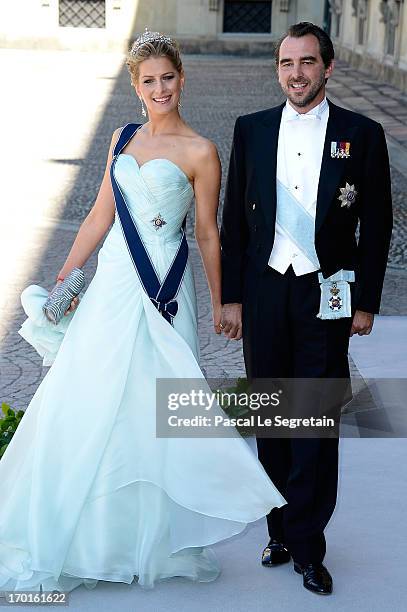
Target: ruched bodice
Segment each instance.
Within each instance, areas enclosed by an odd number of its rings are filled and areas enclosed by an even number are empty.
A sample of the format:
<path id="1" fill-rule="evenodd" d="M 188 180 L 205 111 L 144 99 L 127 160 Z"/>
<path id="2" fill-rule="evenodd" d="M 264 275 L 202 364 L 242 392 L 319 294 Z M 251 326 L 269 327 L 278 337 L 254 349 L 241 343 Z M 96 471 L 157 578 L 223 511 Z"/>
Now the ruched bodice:
<path id="1" fill-rule="evenodd" d="M 140 166 L 132 155 L 126 154 L 119 154 L 114 171 L 116 179 L 119 184 L 129 209 L 137 226 L 140 235 L 144 242 L 165 242 L 179 239 L 182 223 L 188 211 L 194 196 L 193 188 L 186 174 L 173 161 L 163 158 L 152 159 Z M 158 225 L 153 222 L 158 219 Z"/>

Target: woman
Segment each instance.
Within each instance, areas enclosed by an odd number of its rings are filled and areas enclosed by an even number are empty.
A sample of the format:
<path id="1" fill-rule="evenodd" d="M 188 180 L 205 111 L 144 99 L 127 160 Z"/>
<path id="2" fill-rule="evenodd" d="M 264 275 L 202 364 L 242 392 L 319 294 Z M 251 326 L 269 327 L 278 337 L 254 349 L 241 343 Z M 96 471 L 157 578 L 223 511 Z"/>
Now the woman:
<path id="1" fill-rule="evenodd" d="M 30 286 L 21 297 L 29 317 L 19 332 L 53 364 L 33 398 L 0 464 L 2 499 L 0 511 L 0 590 L 71 590 L 82 583 L 91 588 L 100 580 L 131 583 L 136 576 L 141 587 L 152 587 L 157 580 L 178 575 L 203 582 L 215 579 L 220 571 L 215 555 L 206 546 L 241 532 L 246 525 L 285 503 L 242 438 L 156 438 L 155 390 L 156 378 L 204 378 L 199 366 L 194 280 L 188 263 L 183 221 L 195 194 L 196 203 L 196 233 L 210 287 L 215 331 L 220 333 L 220 254 L 216 219 L 221 169 L 215 145 L 195 133 L 180 117 L 178 105 L 185 80 L 177 44 L 162 34 L 147 32 L 136 40 L 127 60 L 133 86 L 150 118 L 145 125 L 127 125 L 113 133 L 106 170 L 95 204 L 80 229 L 68 257 L 58 276 L 59 282 L 75 267 L 82 267 L 114 220 L 98 257 L 97 271 L 80 303 L 74 299 L 63 322 L 53 329 L 40 312 L 45 296 L 38 287 Z M 151 280 L 164 286 L 175 259 L 181 266 L 174 287 L 153 296 L 148 285 Z"/>

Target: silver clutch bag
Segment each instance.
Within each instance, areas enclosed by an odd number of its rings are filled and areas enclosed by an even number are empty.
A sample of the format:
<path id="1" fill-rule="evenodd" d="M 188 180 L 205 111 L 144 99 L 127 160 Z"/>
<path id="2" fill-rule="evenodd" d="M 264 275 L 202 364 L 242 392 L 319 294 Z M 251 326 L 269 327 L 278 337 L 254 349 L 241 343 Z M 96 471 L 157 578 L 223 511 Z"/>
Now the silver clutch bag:
<path id="1" fill-rule="evenodd" d="M 85 279 L 83 271 L 79 268 L 74 268 L 61 283 L 57 284 L 51 292 L 43 306 L 43 310 L 48 320 L 57 325 L 60 321 L 69 307 L 72 300 L 78 295 L 85 285 Z"/>

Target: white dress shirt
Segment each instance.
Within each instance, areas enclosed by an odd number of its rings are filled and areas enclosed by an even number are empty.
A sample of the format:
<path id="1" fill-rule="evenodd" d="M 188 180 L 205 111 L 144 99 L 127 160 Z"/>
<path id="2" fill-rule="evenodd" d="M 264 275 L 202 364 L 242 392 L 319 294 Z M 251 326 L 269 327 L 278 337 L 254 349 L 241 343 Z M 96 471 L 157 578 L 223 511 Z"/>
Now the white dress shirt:
<path id="1" fill-rule="evenodd" d="M 315 218 L 317 193 L 327 125 L 329 114 L 329 107 L 326 97 L 322 102 L 307 113 L 300 114 L 292 107 L 288 100 L 282 112 L 279 134 L 277 160 L 277 177 L 304 208 Z M 276 221 L 275 238 L 268 264 L 283 275 L 291 264 L 296 275 L 302 275 L 319 269 L 305 255 L 289 237 Z"/>

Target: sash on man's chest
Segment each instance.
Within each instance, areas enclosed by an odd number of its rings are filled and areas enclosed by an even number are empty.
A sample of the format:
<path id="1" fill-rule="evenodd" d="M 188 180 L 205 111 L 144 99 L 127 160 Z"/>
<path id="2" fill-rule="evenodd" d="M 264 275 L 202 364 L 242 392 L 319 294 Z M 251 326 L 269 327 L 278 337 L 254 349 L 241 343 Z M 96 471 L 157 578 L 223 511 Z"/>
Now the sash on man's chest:
<path id="1" fill-rule="evenodd" d="M 304 207 L 290 192 L 288 188 L 277 178 L 277 208 L 276 221 L 303 254 L 319 269 L 319 263 L 315 248 L 315 218 Z"/>

